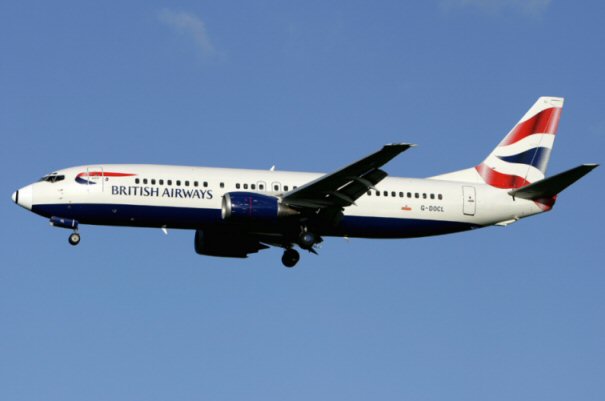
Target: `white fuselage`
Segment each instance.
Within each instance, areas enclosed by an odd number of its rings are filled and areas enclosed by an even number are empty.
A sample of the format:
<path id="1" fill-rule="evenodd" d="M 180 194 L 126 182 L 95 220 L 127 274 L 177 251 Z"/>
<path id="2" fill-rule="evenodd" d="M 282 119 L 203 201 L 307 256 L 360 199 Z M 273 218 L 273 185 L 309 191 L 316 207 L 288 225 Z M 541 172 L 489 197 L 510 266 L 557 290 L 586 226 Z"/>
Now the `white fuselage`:
<path id="1" fill-rule="evenodd" d="M 390 177 L 383 168 L 390 160 L 414 146 L 408 143 L 391 143 L 359 160 L 327 174 L 298 172 L 133 164 L 89 165 L 64 169 L 48 175 L 14 193 L 13 200 L 19 205 L 48 218 L 53 226 L 71 229 L 69 243 L 76 246 L 80 241 L 79 224 L 127 226 L 188 229 L 195 230 L 194 249 L 200 255 L 243 258 L 272 246 L 283 248 L 282 264 L 292 268 L 301 258 L 295 246 L 312 253 L 325 236 L 373 238 L 410 238 L 453 233 L 493 225 L 505 226 L 525 217 L 551 210 L 559 193 L 596 167 L 598 164 L 585 164 L 547 178 L 546 169 L 555 140 L 564 98 L 540 97 L 481 163 L 473 167 L 423 179 Z"/>
<path id="2" fill-rule="evenodd" d="M 229 192 L 255 192 L 279 197 L 323 175 L 316 173 L 152 165 L 84 165 L 57 171 L 55 175 L 64 177 L 54 182 L 40 181 L 19 190 L 16 203 L 46 217 L 58 217 L 77 220 L 82 224 L 93 224 L 195 229 L 230 223 L 222 220 L 221 211 L 223 195 Z M 512 198 L 507 191 L 483 184 L 449 181 L 441 179 L 423 179 L 388 177 L 356 201 L 354 205 L 344 208 L 344 216 L 338 225 L 319 234 L 371 238 L 401 238 L 442 234 L 497 224 L 505 225 L 527 216 L 544 211 L 535 202 Z M 269 232 L 281 230 L 279 222 L 260 223 L 254 229 Z"/>

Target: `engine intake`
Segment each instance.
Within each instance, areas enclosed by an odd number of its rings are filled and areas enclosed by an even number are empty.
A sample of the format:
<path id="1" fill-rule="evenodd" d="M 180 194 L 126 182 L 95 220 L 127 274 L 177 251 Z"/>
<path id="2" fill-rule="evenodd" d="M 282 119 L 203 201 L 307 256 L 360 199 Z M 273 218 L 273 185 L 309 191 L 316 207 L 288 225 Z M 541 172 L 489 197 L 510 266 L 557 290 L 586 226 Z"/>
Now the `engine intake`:
<path id="1" fill-rule="evenodd" d="M 298 211 L 282 204 L 277 197 L 257 193 L 245 192 L 230 192 L 223 195 L 221 212 L 223 220 L 274 220 L 278 218 L 299 214 Z"/>

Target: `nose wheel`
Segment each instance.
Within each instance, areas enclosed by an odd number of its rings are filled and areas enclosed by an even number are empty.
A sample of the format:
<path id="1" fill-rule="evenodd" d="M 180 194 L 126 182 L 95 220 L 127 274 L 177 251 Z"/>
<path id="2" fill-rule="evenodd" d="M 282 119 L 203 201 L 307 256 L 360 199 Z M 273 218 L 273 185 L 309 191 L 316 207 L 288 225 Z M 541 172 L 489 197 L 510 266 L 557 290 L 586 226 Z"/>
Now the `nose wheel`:
<path id="1" fill-rule="evenodd" d="M 292 249 L 286 249 L 282 257 L 282 262 L 285 267 L 290 268 L 294 267 L 300 259 L 300 255 L 296 250 Z"/>
<path id="2" fill-rule="evenodd" d="M 75 246 L 79 244 L 80 242 L 80 237 L 79 233 L 75 232 L 71 234 L 70 235 L 68 238 L 68 242 L 73 246 Z"/>

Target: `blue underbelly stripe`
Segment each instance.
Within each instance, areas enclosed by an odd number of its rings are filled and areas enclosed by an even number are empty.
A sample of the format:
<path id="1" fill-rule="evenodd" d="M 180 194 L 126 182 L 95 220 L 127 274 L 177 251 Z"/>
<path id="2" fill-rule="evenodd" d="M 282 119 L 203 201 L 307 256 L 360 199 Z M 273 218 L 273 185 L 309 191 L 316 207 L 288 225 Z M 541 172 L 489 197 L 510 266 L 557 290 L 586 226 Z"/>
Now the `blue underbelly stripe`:
<path id="1" fill-rule="evenodd" d="M 160 227 L 164 225 L 169 227 L 194 229 L 204 225 L 221 222 L 221 209 L 194 208 L 136 205 L 112 204 L 47 204 L 45 205 L 34 205 L 31 211 L 46 217 L 59 216 L 78 220 L 82 224 L 127 226 L 150 227 Z"/>
<path id="2" fill-rule="evenodd" d="M 162 206 L 102 204 L 47 204 L 33 206 L 32 211 L 46 217 L 54 216 L 78 220 L 80 224 L 125 226 L 144 227 L 157 227 L 166 226 L 172 228 L 194 229 L 216 225 L 225 225 L 221 217 L 220 209 L 174 207 Z M 480 226 L 467 223 L 446 221 L 376 217 L 372 216 L 345 216 L 337 226 L 318 234 L 328 236 L 342 236 L 376 238 L 403 238 L 445 234 L 469 230 Z M 266 228 L 280 232 L 281 228 L 279 221 L 275 224 L 267 223 Z"/>
<path id="3" fill-rule="evenodd" d="M 392 218 L 365 216 L 345 216 L 333 232 L 325 234 L 328 235 L 374 238 L 407 238 L 446 234 L 469 230 L 480 226 L 461 222 L 414 219 Z"/>

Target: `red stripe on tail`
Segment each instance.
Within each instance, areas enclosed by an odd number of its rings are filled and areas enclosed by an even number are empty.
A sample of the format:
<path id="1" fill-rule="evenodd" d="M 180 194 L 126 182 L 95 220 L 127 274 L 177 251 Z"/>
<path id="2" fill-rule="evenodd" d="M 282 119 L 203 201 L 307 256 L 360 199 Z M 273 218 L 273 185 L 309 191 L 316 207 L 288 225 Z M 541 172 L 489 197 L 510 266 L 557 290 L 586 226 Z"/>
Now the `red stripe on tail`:
<path id="1" fill-rule="evenodd" d="M 504 174 L 497 171 L 491 168 L 484 163 L 482 163 L 474 168 L 477 170 L 477 171 L 486 183 L 490 185 L 495 187 L 504 189 L 517 188 L 530 184 L 530 182 L 521 177 L 513 175 Z"/>
<path id="2" fill-rule="evenodd" d="M 503 146 L 513 144 L 526 137 L 537 133 L 556 134 L 562 108 L 554 107 L 542 111 L 531 118 L 515 126 L 511 131 L 498 146 Z"/>

